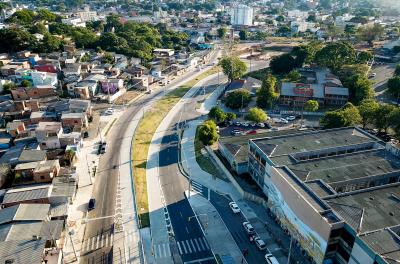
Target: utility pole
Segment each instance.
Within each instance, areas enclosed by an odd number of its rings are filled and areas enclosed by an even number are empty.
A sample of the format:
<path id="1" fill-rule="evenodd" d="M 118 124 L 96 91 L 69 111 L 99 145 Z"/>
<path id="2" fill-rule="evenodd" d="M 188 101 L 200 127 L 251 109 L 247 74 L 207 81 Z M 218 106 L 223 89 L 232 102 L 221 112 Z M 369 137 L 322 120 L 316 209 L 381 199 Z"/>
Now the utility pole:
<path id="1" fill-rule="evenodd" d="M 289 251 L 287 264 L 290 264 L 291 251 L 292 245 L 293 236 L 291 236 L 290 243 Z"/>
<path id="2" fill-rule="evenodd" d="M 74 231 L 73 229 L 68 232 L 70 239 L 70 240 L 72 247 L 75 258 L 75 262 L 76 261 L 78 260 L 76 252 L 72 238 L 72 235 L 74 235 Z"/>

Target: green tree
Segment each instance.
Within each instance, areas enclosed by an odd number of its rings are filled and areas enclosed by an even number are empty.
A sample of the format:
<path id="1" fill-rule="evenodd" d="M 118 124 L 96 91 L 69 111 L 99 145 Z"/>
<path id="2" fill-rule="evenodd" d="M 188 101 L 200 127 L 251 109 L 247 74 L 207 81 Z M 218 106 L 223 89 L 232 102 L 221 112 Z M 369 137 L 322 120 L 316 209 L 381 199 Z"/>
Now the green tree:
<path id="1" fill-rule="evenodd" d="M 16 88 L 16 86 L 14 82 L 9 82 L 7 83 L 6 83 L 3 85 L 3 89 L 5 93 L 10 93 L 12 89 Z"/>
<path id="2" fill-rule="evenodd" d="M 400 46 L 394 46 L 392 49 L 393 53 L 396 54 L 400 53 Z"/>
<path id="3" fill-rule="evenodd" d="M 248 31 L 244 29 L 243 29 L 239 32 L 239 36 L 240 40 L 247 40 L 249 35 Z"/>
<path id="4" fill-rule="evenodd" d="M 110 32 L 106 32 L 101 35 L 99 40 L 98 41 L 97 45 L 106 51 L 115 51 L 119 52 L 124 50 L 124 49 L 128 48 L 128 44 L 126 40 L 123 38 L 118 36 L 114 33 Z"/>
<path id="5" fill-rule="evenodd" d="M 53 13 L 46 9 L 39 9 L 35 12 L 37 13 L 36 18 L 42 21 L 53 22 L 55 22 L 57 18 L 57 15 Z"/>
<path id="6" fill-rule="evenodd" d="M 276 85 L 277 81 L 275 77 L 273 75 L 269 74 L 268 73 L 263 80 L 261 88 L 257 91 L 257 106 L 261 108 L 271 108 L 274 102 L 278 99 L 279 95 L 276 92 Z"/>
<path id="7" fill-rule="evenodd" d="M 341 111 L 335 110 L 337 111 L 329 111 L 325 113 L 325 114 L 320 121 L 321 125 L 323 125 L 323 127 L 327 129 L 334 128 L 344 127 L 346 123 L 346 121 Z"/>
<path id="8" fill-rule="evenodd" d="M 375 112 L 374 124 L 376 128 L 380 131 L 385 131 L 386 133 L 388 129 L 391 125 L 391 117 L 393 113 L 393 112 L 396 108 L 395 106 L 387 104 L 380 104 L 378 108 Z"/>
<path id="9" fill-rule="evenodd" d="M 245 117 L 246 120 L 251 121 L 256 123 L 265 122 L 263 121 L 267 120 L 267 115 L 261 108 L 255 107 L 253 108 L 251 108 L 248 113 Z"/>
<path id="10" fill-rule="evenodd" d="M 398 66 L 397 64 L 394 72 L 394 76 L 400 76 L 400 64 L 398 64 Z"/>
<path id="11" fill-rule="evenodd" d="M 230 82 L 237 79 L 241 78 L 247 70 L 247 65 L 237 57 L 225 57 L 220 60 L 219 64 L 222 68 L 225 75 L 227 75 Z"/>
<path id="12" fill-rule="evenodd" d="M 371 60 L 373 59 L 373 54 L 371 52 L 367 51 L 361 51 L 357 56 L 357 62 L 360 63 L 366 63 Z"/>
<path id="13" fill-rule="evenodd" d="M 209 118 L 212 119 L 217 122 L 224 122 L 227 117 L 227 116 L 223 110 L 220 107 L 216 106 L 214 107 L 212 107 L 209 112 L 208 115 Z"/>
<path id="14" fill-rule="evenodd" d="M 361 117 L 359 111 L 353 104 L 349 103 L 348 103 L 340 109 L 339 110 L 331 111 L 326 112 L 324 116 L 320 121 L 322 125 L 326 128 L 336 128 L 341 127 L 354 126 L 361 123 Z"/>
<path id="15" fill-rule="evenodd" d="M 295 63 L 296 67 L 303 67 L 304 64 L 309 64 L 313 63 L 315 59 L 315 55 L 319 50 L 323 48 L 323 44 L 321 42 L 313 41 L 306 45 L 302 45 L 294 47 L 290 54 L 295 58 Z"/>
<path id="16" fill-rule="evenodd" d="M 340 70 L 343 65 L 353 64 L 356 59 L 356 54 L 354 49 L 352 45 L 346 42 L 341 41 L 337 42 L 330 43 L 316 53 L 315 58 L 317 63 L 321 66 L 327 67 L 336 73 Z"/>
<path id="17" fill-rule="evenodd" d="M 356 75 L 367 77 L 367 74 L 369 70 L 369 66 L 366 64 L 353 64 L 349 65 L 343 65 L 341 69 L 338 73 L 339 78 L 344 82 L 349 78 L 353 77 Z"/>
<path id="18" fill-rule="evenodd" d="M 281 25 L 283 26 L 280 26 L 276 32 L 276 35 L 281 36 L 287 36 L 291 33 L 291 29 L 286 25 Z"/>
<path id="19" fill-rule="evenodd" d="M 225 104 L 226 106 L 232 109 L 237 109 L 246 107 L 250 102 L 251 100 L 251 96 L 250 92 L 244 89 L 239 89 L 228 93 L 227 97 L 226 95 Z"/>
<path id="20" fill-rule="evenodd" d="M 111 53 L 107 52 L 105 53 L 104 54 L 102 58 L 102 62 L 105 63 L 112 64 L 114 61 L 114 57 Z"/>
<path id="21" fill-rule="evenodd" d="M 395 132 L 395 136 L 397 140 L 400 140 L 400 108 L 396 108 L 391 114 L 389 118 L 390 120 L 391 126 L 394 132 Z"/>
<path id="22" fill-rule="evenodd" d="M 355 75 L 348 78 L 344 81 L 344 86 L 348 88 L 349 90 L 350 101 L 354 103 L 355 104 L 359 104 L 362 100 L 374 98 L 374 93 L 371 81 L 365 76 L 357 75 Z"/>
<path id="23" fill-rule="evenodd" d="M 44 34 L 48 33 L 48 31 L 44 24 L 42 23 L 37 23 L 33 25 L 29 28 L 29 32 L 32 34 L 35 34 L 36 33 L 44 35 Z"/>
<path id="24" fill-rule="evenodd" d="M 107 16 L 106 21 L 106 23 L 105 27 L 106 31 L 110 31 L 114 28 L 115 31 L 117 31 L 122 25 L 120 21 L 120 17 L 118 15 L 114 14 Z"/>
<path id="25" fill-rule="evenodd" d="M 387 85 L 388 91 L 392 96 L 396 98 L 400 98 L 400 76 L 396 76 L 394 77 L 389 79 Z"/>
<path id="26" fill-rule="evenodd" d="M 373 46 L 373 42 L 383 36 L 384 32 L 384 27 L 379 24 L 375 24 L 373 25 L 369 25 L 361 27 L 358 30 L 358 35 L 359 39 L 360 39 L 367 42 L 371 47 Z"/>
<path id="27" fill-rule="evenodd" d="M 20 85 L 23 87 L 31 87 L 32 85 L 32 83 L 31 82 L 27 80 L 23 80 Z"/>
<path id="28" fill-rule="evenodd" d="M 62 48 L 63 42 L 58 38 L 54 36 L 49 33 L 46 33 L 44 36 L 42 41 L 38 44 L 37 51 L 40 53 L 50 53 L 56 51 L 60 51 Z"/>
<path id="29" fill-rule="evenodd" d="M 237 115 L 235 113 L 229 112 L 227 113 L 226 114 L 226 119 L 227 121 L 231 121 L 237 118 Z"/>
<path id="30" fill-rule="evenodd" d="M 290 71 L 286 76 L 286 80 L 287 79 L 291 82 L 296 82 L 300 81 L 301 77 L 301 75 L 298 70 L 294 70 Z"/>
<path id="31" fill-rule="evenodd" d="M 295 60 L 292 55 L 288 54 L 284 54 L 273 58 L 272 59 L 270 63 L 270 67 L 273 73 L 278 74 L 286 74 L 293 70 L 295 67 Z"/>
<path id="32" fill-rule="evenodd" d="M 215 122 L 211 120 L 206 120 L 208 121 L 203 122 L 198 129 L 198 133 L 199 139 L 204 145 L 211 145 L 215 143 L 218 139 L 218 135 L 217 133 L 216 126 Z"/>
<path id="33" fill-rule="evenodd" d="M 9 53 L 17 52 L 23 50 L 28 49 L 35 46 L 37 42 L 35 37 L 33 35 L 26 31 L 22 29 L 18 28 L 6 28 L 4 29 L 0 29 L 0 52 L 4 52 Z"/>
<path id="34" fill-rule="evenodd" d="M 225 27 L 220 27 L 219 29 L 218 27 L 217 33 L 219 38 L 221 39 L 225 39 L 227 32 L 227 28 Z"/>
<path id="35" fill-rule="evenodd" d="M 319 105 L 318 101 L 314 100 L 308 100 L 304 105 L 304 110 L 308 112 L 315 112 L 319 109 Z"/>
<path id="36" fill-rule="evenodd" d="M 278 15 L 280 16 L 277 16 L 275 20 L 278 22 L 283 22 L 285 19 L 283 15 Z"/>
<path id="37" fill-rule="evenodd" d="M 375 100 L 371 99 L 366 99 L 362 101 L 361 101 L 357 108 L 358 108 L 360 115 L 362 120 L 361 123 L 364 129 L 367 125 L 371 125 L 374 123 L 376 116 L 376 112 L 379 106 L 379 105 Z"/>
<path id="38" fill-rule="evenodd" d="M 8 17 L 7 22 L 15 23 L 23 25 L 29 25 L 33 24 L 35 16 L 35 13 L 32 11 L 27 9 L 23 9 L 13 13 L 13 14 L 9 19 Z"/>

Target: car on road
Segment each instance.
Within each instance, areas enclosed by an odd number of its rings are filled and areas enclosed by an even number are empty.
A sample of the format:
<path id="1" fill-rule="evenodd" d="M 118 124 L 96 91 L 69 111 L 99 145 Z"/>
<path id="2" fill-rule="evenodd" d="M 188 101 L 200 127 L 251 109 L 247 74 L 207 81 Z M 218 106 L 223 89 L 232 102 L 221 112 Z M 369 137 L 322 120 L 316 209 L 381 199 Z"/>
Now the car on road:
<path id="1" fill-rule="evenodd" d="M 233 213 L 237 214 L 241 212 L 240 208 L 238 206 L 235 202 L 231 202 L 230 201 L 229 206 L 231 209 Z"/>
<path id="2" fill-rule="evenodd" d="M 232 130 L 231 133 L 231 135 L 236 136 L 236 135 L 240 135 L 241 133 L 241 131 L 237 130 Z"/>
<path id="3" fill-rule="evenodd" d="M 113 108 L 109 108 L 103 113 L 106 115 L 112 115 L 114 113 L 114 109 Z"/>
<path id="4" fill-rule="evenodd" d="M 100 141 L 98 148 L 98 155 L 103 154 L 106 152 L 106 142 L 104 141 Z"/>
<path id="5" fill-rule="evenodd" d="M 89 201 L 88 206 L 88 211 L 95 209 L 96 202 L 95 198 L 91 198 Z"/>
<path id="6" fill-rule="evenodd" d="M 369 78 L 373 78 L 376 77 L 376 73 L 371 73 L 369 76 Z"/>
<path id="7" fill-rule="evenodd" d="M 278 260 L 270 253 L 268 253 L 265 255 L 265 259 L 268 264 L 279 264 Z"/>
<path id="8" fill-rule="evenodd" d="M 246 221 L 247 222 L 243 222 L 243 224 L 242 224 L 245 230 L 248 234 L 255 234 L 255 230 L 253 226 L 248 222 Z"/>
<path id="9" fill-rule="evenodd" d="M 297 118 L 294 116 L 289 116 L 285 119 L 289 121 L 293 121 Z"/>
<path id="10" fill-rule="evenodd" d="M 266 248 L 266 243 L 259 237 L 257 237 L 253 240 L 255 240 L 255 243 L 256 245 L 259 250 L 265 250 Z"/>

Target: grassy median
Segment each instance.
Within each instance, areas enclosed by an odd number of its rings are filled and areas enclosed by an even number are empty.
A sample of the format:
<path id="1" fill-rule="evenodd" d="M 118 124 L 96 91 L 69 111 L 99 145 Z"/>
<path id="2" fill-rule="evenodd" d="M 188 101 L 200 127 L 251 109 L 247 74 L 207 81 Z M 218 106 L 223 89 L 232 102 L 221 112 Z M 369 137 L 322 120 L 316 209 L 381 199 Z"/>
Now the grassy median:
<path id="1" fill-rule="evenodd" d="M 140 224 L 141 227 L 148 227 L 150 224 L 149 218 L 148 197 L 146 178 L 146 173 L 147 159 L 149 147 L 154 134 L 159 125 L 168 113 L 173 107 L 196 83 L 210 75 L 217 73 L 218 67 L 214 67 L 206 71 L 197 77 L 192 79 L 176 89 L 168 93 L 153 105 L 150 110 L 146 112 L 144 116 L 139 123 L 133 139 L 132 150 L 132 158 L 133 174 L 135 186 L 136 200 Z"/>

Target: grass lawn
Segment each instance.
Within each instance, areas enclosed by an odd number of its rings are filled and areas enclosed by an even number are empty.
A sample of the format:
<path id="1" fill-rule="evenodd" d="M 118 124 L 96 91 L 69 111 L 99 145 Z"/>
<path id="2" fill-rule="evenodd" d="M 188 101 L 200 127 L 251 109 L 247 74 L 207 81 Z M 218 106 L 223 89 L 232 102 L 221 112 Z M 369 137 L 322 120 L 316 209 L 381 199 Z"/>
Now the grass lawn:
<path id="1" fill-rule="evenodd" d="M 196 78 L 192 79 L 176 89 L 170 92 L 163 97 L 152 106 L 151 110 L 147 111 L 139 123 L 133 139 L 132 150 L 132 165 L 136 197 L 136 201 L 140 224 L 141 227 L 148 227 L 150 223 L 149 220 L 148 195 L 147 190 L 146 175 L 147 157 L 150 143 L 157 128 L 162 121 L 175 104 L 198 82 L 210 75 L 217 73 L 217 68 L 213 67 L 200 75 Z"/>

